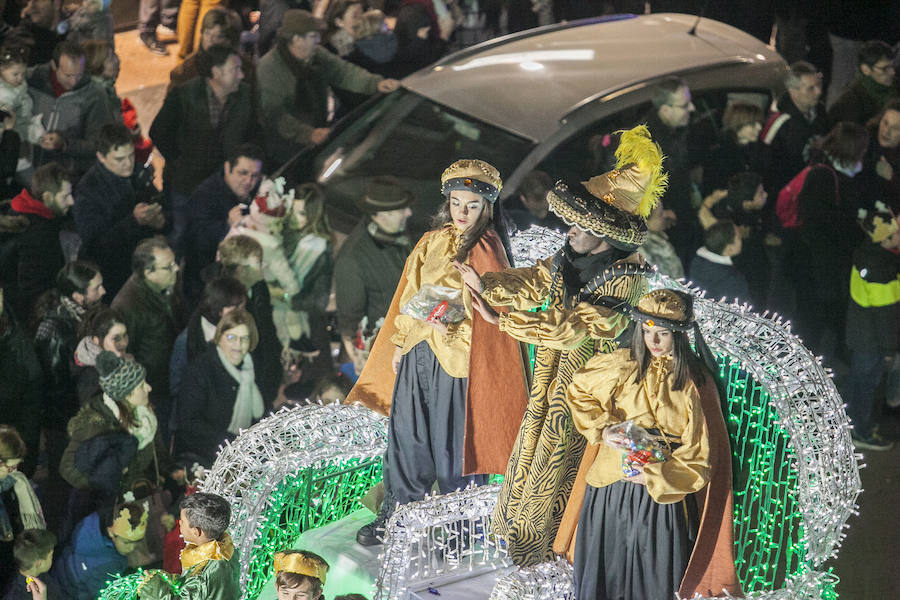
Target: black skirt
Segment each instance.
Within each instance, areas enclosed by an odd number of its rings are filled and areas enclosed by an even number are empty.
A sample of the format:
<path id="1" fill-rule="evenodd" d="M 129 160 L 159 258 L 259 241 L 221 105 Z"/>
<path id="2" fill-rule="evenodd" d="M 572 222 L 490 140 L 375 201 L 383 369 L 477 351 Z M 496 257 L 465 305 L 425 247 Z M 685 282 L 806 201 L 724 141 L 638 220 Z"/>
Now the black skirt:
<path id="1" fill-rule="evenodd" d="M 602 488 L 587 486 L 578 526 L 574 556 L 574 575 L 577 600 L 671 600 L 679 587 L 692 551 L 692 544 L 684 502 L 669 504 L 659 504 L 648 494 L 646 486 L 624 481 L 620 481 Z"/>

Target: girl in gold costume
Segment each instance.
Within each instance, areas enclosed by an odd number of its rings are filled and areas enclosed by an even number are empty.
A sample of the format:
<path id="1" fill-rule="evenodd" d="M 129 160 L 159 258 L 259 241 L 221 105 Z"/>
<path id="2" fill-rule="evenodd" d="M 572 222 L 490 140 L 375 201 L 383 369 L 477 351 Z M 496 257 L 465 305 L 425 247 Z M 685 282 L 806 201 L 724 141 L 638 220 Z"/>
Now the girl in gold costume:
<path id="1" fill-rule="evenodd" d="M 727 437 L 712 375 L 699 356 L 693 352 L 686 332 L 694 328 L 692 295 L 663 288 L 644 295 L 631 313 L 637 323 L 630 348 L 594 356 L 575 374 L 566 394 L 576 428 L 598 451 L 586 475 L 587 489 L 580 512 L 574 550 L 576 597 L 580 600 L 668 600 L 677 590 L 682 597 L 692 597 L 694 590 L 709 596 L 721 595 L 723 588 L 733 595 L 741 594 L 735 575 L 730 542 L 730 493 L 723 494 L 724 505 L 689 496 L 698 492 L 730 491 L 730 467 Z M 623 474 L 622 451 L 604 443 L 615 435 L 609 427 L 630 420 L 655 437 L 667 460 L 635 467 L 632 476 Z M 702 357 L 711 357 L 696 328 L 695 342 Z M 697 531 L 699 514 L 703 514 L 700 536 Z M 705 510 L 698 513 L 696 499 Z"/>

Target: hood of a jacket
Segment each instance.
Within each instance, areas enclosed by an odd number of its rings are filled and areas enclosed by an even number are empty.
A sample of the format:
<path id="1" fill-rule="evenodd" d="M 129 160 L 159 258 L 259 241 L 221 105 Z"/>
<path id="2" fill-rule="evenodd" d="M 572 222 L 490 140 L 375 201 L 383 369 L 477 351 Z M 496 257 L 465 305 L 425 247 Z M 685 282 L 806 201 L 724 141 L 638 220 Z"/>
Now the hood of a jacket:
<path id="1" fill-rule="evenodd" d="M 50 220 L 54 219 L 54 214 L 47 206 L 33 198 L 27 189 L 23 189 L 19 194 L 12 199 L 11 204 L 12 209 L 21 214 L 32 214 Z"/>
<path id="2" fill-rule="evenodd" d="M 97 436 L 122 431 L 113 413 L 104 405 L 102 398 L 102 391 L 88 401 L 69 422 L 67 428 L 68 433 L 72 441 L 84 442 Z"/>

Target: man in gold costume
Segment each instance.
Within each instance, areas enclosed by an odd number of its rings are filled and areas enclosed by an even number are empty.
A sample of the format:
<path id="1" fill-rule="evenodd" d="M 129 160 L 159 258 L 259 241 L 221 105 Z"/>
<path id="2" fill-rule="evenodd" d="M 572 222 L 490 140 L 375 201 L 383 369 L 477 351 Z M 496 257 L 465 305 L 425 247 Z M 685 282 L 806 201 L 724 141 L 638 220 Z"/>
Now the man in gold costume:
<path id="1" fill-rule="evenodd" d="M 473 294 L 474 306 L 486 319 L 517 340 L 536 345 L 534 368 L 527 409 L 518 433 L 492 521 L 494 531 L 506 541 L 510 557 L 519 566 L 534 565 L 552 558 L 554 540 L 586 447 L 585 438 L 575 430 L 565 393 L 574 373 L 595 353 L 615 351 L 630 331 L 629 309 L 648 288 L 645 264 L 636 251 L 647 235 L 645 219 L 666 186 L 666 175 L 661 171 L 662 154 L 644 125 L 622 133 L 614 170 L 579 184 L 558 183 L 547 195 L 551 210 L 571 226 L 566 245 L 557 254 L 530 267 L 480 275 L 467 265 L 456 264 Z M 510 306 L 512 311 L 497 315 L 489 306 Z"/>

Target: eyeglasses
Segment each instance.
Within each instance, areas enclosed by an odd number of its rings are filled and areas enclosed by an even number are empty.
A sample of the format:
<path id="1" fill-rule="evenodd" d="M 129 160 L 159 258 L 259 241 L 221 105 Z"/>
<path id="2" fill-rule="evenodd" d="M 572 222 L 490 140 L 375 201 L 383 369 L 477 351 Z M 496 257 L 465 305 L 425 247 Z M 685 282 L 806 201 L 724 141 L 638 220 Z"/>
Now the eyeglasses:
<path id="1" fill-rule="evenodd" d="M 892 63 L 888 63 L 888 64 L 880 66 L 874 64 L 871 68 L 872 70 L 882 72 L 896 71 L 896 67 Z"/>
<path id="2" fill-rule="evenodd" d="M 168 265 L 165 266 L 155 267 L 155 270 L 166 270 L 171 272 L 176 270 L 178 267 L 177 263 L 173 262 Z"/>
<path id="3" fill-rule="evenodd" d="M 242 345 L 247 344 L 248 346 L 251 342 L 251 336 L 239 336 L 235 334 L 225 334 L 225 338 L 228 342 L 233 343 L 238 342 Z"/>
<path id="4" fill-rule="evenodd" d="M 5 467 L 9 471 L 13 471 L 17 470 L 23 459 L 18 458 L 16 459 L 10 459 L 0 460 L 0 466 Z"/>

